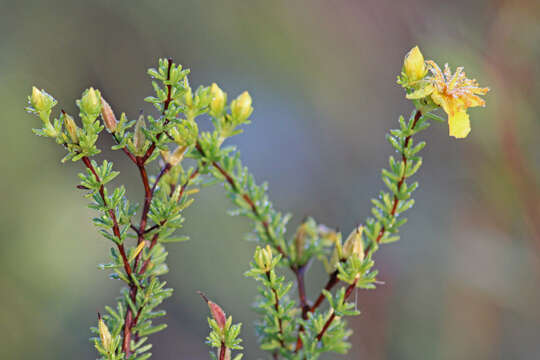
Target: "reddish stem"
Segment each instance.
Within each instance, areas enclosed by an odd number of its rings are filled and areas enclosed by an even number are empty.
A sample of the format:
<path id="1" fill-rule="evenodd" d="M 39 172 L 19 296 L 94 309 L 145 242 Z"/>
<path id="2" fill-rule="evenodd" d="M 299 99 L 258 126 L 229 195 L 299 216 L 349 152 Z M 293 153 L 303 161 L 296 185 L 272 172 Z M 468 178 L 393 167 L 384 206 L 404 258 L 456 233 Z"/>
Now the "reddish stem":
<path id="1" fill-rule="evenodd" d="M 138 168 L 145 191 L 145 198 L 139 226 L 137 243 L 139 244 L 144 241 L 144 237 L 148 214 L 153 196 L 154 191 L 160 178 L 170 169 L 170 166 L 165 166 L 154 184 L 153 188 L 150 188 L 148 177 L 146 170 L 145 163 L 152 154 L 156 147 L 156 143 L 154 141 L 144 155 L 145 156 L 135 158 L 135 162 Z M 130 347 L 131 329 L 135 326 L 140 314 L 141 308 L 138 312 L 134 320 L 132 321 L 131 308 L 126 313 L 126 317 L 124 331 L 124 336 L 123 349 L 128 358 L 131 352 Z M 165 100 L 162 115 L 165 115 L 171 101 L 172 90 L 172 85 L 167 85 L 167 99 Z M 137 288 L 132 286 L 130 293 L 131 298 L 135 303 L 137 292 Z M 170 73 L 172 65 L 172 59 L 168 59 L 168 71 L 167 80 L 170 80 Z M 136 256 L 134 267 L 136 269 L 142 253 L 140 253 Z M 153 243 L 157 242 L 157 235 L 156 233 Z M 158 140 L 162 134 L 162 132 L 156 136 Z M 165 119 L 164 124 L 166 125 L 168 121 Z M 139 273 L 140 274 L 144 273 L 144 271 Z"/>
<path id="2" fill-rule="evenodd" d="M 145 166 L 142 162 L 142 158 L 137 158 L 137 164 L 143 184 L 145 193 L 144 203 L 139 226 L 139 231 L 138 244 L 143 240 L 142 232 L 143 234 L 146 227 L 148 213 L 153 195 L 151 187 L 150 189 L 149 181 Z"/>
<path id="3" fill-rule="evenodd" d="M 339 281 L 338 276 L 337 278 L 338 272 L 337 270 L 330 274 L 329 279 L 324 288 L 326 291 L 330 291 Z M 314 304 L 313 304 L 309 310 L 309 312 L 313 312 L 321 305 L 325 298 L 326 298 L 322 292 L 321 292 L 318 297 Z"/>
<path id="4" fill-rule="evenodd" d="M 129 157 L 132 162 L 136 164 L 137 162 L 137 160 L 134 154 L 133 154 L 124 146 L 123 148 L 122 146 L 122 151 Z M 118 144 L 121 142 L 117 139 L 116 134 L 112 133 L 112 135 L 117 144 Z"/>
<path id="5" fill-rule="evenodd" d="M 330 291 L 335 285 L 339 283 L 338 274 L 337 270 L 331 274 L 327 283 L 324 288 L 326 291 Z M 309 310 L 309 312 L 313 312 L 321 305 L 325 298 L 324 294 L 321 292 L 316 301 Z M 393 203 L 391 212 L 391 216 L 395 216 L 395 215 L 399 201 L 398 197 L 394 195 Z M 414 129 L 422 114 L 421 111 L 417 110 L 412 125 L 412 129 Z M 397 187 L 398 191 L 400 190 L 406 178 L 405 171 L 398 182 Z M 379 243 L 386 230 L 383 225 L 376 239 L 376 243 Z M 326 326 L 319 337 L 321 337 L 335 317 L 333 313 L 325 325 Z M 302 341 L 298 335 L 296 351 L 300 350 L 302 347 Z M 407 147 L 412 137 L 411 134 L 405 138 L 404 149 Z M 407 159 L 404 153 L 401 154 L 405 170 L 407 163 Z M 365 253 L 367 254 L 371 247 L 371 242 L 366 248 Z M 299 330 L 299 335 L 303 330 L 302 326 Z M 350 291 L 352 292 L 353 285 Z M 345 297 L 348 297 L 347 293 Z"/>
<path id="6" fill-rule="evenodd" d="M 304 265 L 299 267 L 291 267 L 291 269 L 294 273 L 296 277 L 299 300 L 302 311 L 302 316 L 305 320 L 307 317 L 307 313 L 310 308 L 307 302 L 305 287 L 305 281 L 304 277 L 306 266 Z"/>
<path id="7" fill-rule="evenodd" d="M 278 318 L 278 322 L 279 334 L 282 336 L 278 339 L 280 344 L 281 348 L 286 348 L 285 345 L 284 341 L 282 340 L 283 334 L 282 318 Z M 275 305 L 274 303 L 274 308 L 277 314 L 279 311 L 279 298 L 276 290 L 272 287 L 271 286 L 271 290 L 274 295 Z M 271 277 L 270 276 L 270 272 L 266 272 L 266 276 L 269 282 L 270 282 Z M 277 359 L 278 357 L 278 351 L 276 350 L 273 354 L 274 358 Z"/>
<path id="8" fill-rule="evenodd" d="M 312 306 L 308 308 L 307 312 L 303 313 L 303 318 L 307 320 L 307 313 L 313 312 L 321 305 L 325 298 L 324 294 L 322 290 L 315 302 Z M 329 279 L 327 283 L 324 288 L 326 291 L 330 291 L 335 285 L 339 283 L 338 274 L 337 270 L 330 274 Z M 300 350 L 303 345 L 300 335 L 304 330 L 303 326 L 300 326 L 296 346 L 296 351 Z"/>
<path id="9" fill-rule="evenodd" d="M 132 312 L 129 307 L 126 312 L 124 328 L 124 335 L 122 348 L 127 357 L 130 355 L 131 327 L 132 317 Z M 131 281 L 132 269 L 129 263 L 123 244 L 117 243 L 117 247 L 120 253 L 123 262 L 124 268 L 130 282 L 130 295 L 136 294 L 136 287 Z M 113 222 L 113 232 L 120 241 L 121 237 L 119 227 L 115 213 L 113 209 L 108 210 L 109 215 Z M 101 183 L 101 180 L 88 157 L 84 156 L 82 160 L 85 165 L 93 174 L 97 182 Z M 102 183 L 99 189 L 99 193 L 105 205 L 107 201 L 104 192 L 104 187 Z"/>
<path id="10" fill-rule="evenodd" d="M 118 244 L 117 242 L 117 246 L 123 261 L 124 268 L 129 278 L 132 274 L 132 270 L 127 257 L 125 251 L 123 244 Z M 113 232 L 116 237 L 121 241 L 121 236 L 119 227 L 116 215 L 113 209 L 109 209 L 108 213 L 110 217 L 113 222 Z M 89 158 L 85 156 L 81 159 L 85 165 L 91 172 L 95 178 L 98 183 L 101 183 L 101 180 L 96 171 Z M 103 184 L 101 184 L 98 191 L 105 205 L 107 202 L 104 192 L 104 188 Z"/>
<path id="11" fill-rule="evenodd" d="M 199 169 L 197 168 L 190 176 L 186 181 L 181 187 L 178 200 L 180 202 L 185 192 L 185 190 L 189 185 L 189 184 L 193 179 L 197 177 L 199 173 Z M 140 275 L 144 273 L 148 267 L 150 263 L 150 258 L 146 259 L 138 273 Z M 153 248 L 157 243 L 158 237 L 159 237 L 159 233 L 157 233 L 153 235 L 149 248 L 149 250 L 152 250 Z M 144 232 L 146 233 L 152 229 L 154 228 L 158 228 L 163 225 L 163 223 L 161 224 L 157 224 L 151 228 Z"/>
<path id="12" fill-rule="evenodd" d="M 226 347 L 225 343 L 222 340 L 220 350 L 219 360 L 223 360 L 225 359 Z"/>
<path id="13" fill-rule="evenodd" d="M 310 306 L 308 304 L 306 295 L 305 290 L 305 282 L 304 275 L 306 267 L 305 265 L 298 268 L 292 267 L 290 268 L 295 274 L 297 282 L 299 300 L 300 302 L 300 307 L 302 310 L 302 319 L 307 320 L 307 315 L 310 310 Z M 302 341 L 300 335 L 304 330 L 303 325 L 300 325 L 298 332 L 298 337 L 296 343 L 296 352 L 302 347 Z"/>
<path id="14" fill-rule="evenodd" d="M 163 111 L 162 112 L 162 116 L 165 116 L 166 113 L 172 100 L 172 86 L 170 83 L 167 87 L 167 97 L 164 103 Z M 157 143 L 153 142 L 146 152 L 142 158 L 142 163 L 144 164 L 152 154 L 156 148 L 156 144 Z M 168 60 L 168 67 L 167 80 L 170 80 L 170 75 L 173 62 L 170 57 Z M 156 135 L 157 141 L 162 136 L 163 132 Z M 169 121 L 166 118 L 163 125 L 167 125 Z"/>
<path id="15" fill-rule="evenodd" d="M 318 341 L 322 341 L 321 340 L 323 336 L 330 326 L 332 322 L 335 318 L 336 316 L 335 312 L 332 312 L 331 316 L 329 318 L 326 322 L 322 329 L 316 337 Z M 357 280 L 356 280 L 346 288 L 346 290 L 344 300 L 344 301 L 348 299 L 348 298 L 351 294 L 356 286 Z"/>
<path id="16" fill-rule="evenodd" d="M 393 204 L 391 212 L 391 217 L 395 216 L 395 215 L 399 201 L 397 195 L 394 195 Z M 420 110 L 417 110 L 415 115 L 411 129 L 414 129 L 416 125 L 422 114 Z M 406 172 L 404 171 L 397 185 L 397 190 L 400 190 L 406 178 Z M 377 237 L 375 242 L 378 244 L 384 235 L 386 230 L 383 225 Z M 406 149 L 413 135 L 410 135 L 406 137 L 403 148 Z M 404 152 L 400 155 L 402 155 L 402 160 L 404 165 L 404 169 L 406 169 L 407 159 Z M 369 243 L 365 250 L 365 254 L 369 253 L 370 250 L 373 243 Z"/>

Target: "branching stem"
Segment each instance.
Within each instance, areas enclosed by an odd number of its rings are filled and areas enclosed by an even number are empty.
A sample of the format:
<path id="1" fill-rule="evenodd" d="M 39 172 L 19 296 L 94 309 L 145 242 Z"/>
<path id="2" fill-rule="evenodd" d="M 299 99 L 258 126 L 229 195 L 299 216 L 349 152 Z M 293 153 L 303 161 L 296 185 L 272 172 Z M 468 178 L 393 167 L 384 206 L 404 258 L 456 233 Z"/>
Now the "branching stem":
<path id="1" fill-rule="evenodd" d="M 322 329 L 318 334 L 316 338 L 320 342 L 323 336 L 330 326 L 332 322 L 335 318 L 336 314 L 333 310 L 332 313 L 324 325 Z M 354 289 L 356 286 L 357 280 L 356 280 L 346 288 L 345 296 L 344 297 L 344 301 L 348 299 L 348 298 L 352 293 Z"/>
<path id="2" fill-rule="evenodd" d="M 148 214 L 155 190 L 160 179 L 171 167 L 169 163 L 165 165 L 156 179 L 152 189 L 150 186 L 145 164 L 152 154 L 156 147 L 156 142 L 152 143 L 144 155 L 135 157 L 124 148 L 124 152 L 133 160 L 139 171 L 145 194 L 142 212 L 137 234 L 137 244 L 140 244 L 144 239 L 147 222 Z M 131 350 L 130 346 L 132 329 L 137 323 L 142 307 L 133 319 L 132 309 L 127 307 L 124 326 L 124 336 L 122 349 L 128 359 L 131 354 Z M 172 99 L 172 85 L 167 85 L 167 98 L 164 103 L 162 114 L 164 116 Z M 132 284 L 130 287 L 130 298 L 135 304 L 138 288 Z M 142 253 L 141 251 L 135 258 L 134 267 L 136 271 Z M 170 73 L 172 65 L 172 60 L 168 58 L 168 73 L 167 80 L 170 80 Z M 144 274 L 148 265 L 148 259 L 139 272 L 138 275 Z M 157 241 L 159 233 L 156 233 L 151 241 L 154 246 Z M 162 133 L 157 135 L 158 142 Z M 166 126 L 167 120 L 164 123 Z"/>

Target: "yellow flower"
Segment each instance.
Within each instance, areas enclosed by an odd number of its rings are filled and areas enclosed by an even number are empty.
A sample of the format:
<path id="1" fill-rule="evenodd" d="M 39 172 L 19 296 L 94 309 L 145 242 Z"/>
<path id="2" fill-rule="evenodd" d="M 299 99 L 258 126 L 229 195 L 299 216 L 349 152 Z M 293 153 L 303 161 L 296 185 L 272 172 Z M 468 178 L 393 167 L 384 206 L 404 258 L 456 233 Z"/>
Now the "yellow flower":
<path id="1" fill-rule="evenodd" d="M 449 135 L 458 138 L 465 138 L 471 130 L 469 116 L 466 110 L 471 107 L 481 106 L 485 106 L 485 101 L 477 95 L 485 95 L 489 90 L 489 88 L 481 88 L 475 79 L 468 79 L 465 74 L 462 67 L 458 67 L 453 75 L 447 63 L 445 66 L 444 73 L 434 61 L 429 60 L 426 63 L 433 76 L 426 78 L 426 83 L 418 89 L 407 95 L 407 99 L 421 99 L 429 96 L 434 103 L 442 108 L 448 114 L 449 131 Z"/>
<path id="2" fill-rule="evenodd" d="M 470 125 L 469 116 L 466 111 L 468 107 L 485 106 L 485 101 L 477 95 L 485 95 L 489 90 L 489 88 L 481 88 L 475 79 L 468 79 L 463 71 L 463 67 L 458 67 L 453 75 L 447 63 L 443 72 L 435 62 L 431 61 L 427 61 L 429 68 L 432 73 L 431 82 L 433 86 L 433 90 L 431 97 L 434 103 L 442 107 L 444 111 L 448 114 L 449 128 L 449 135 L 458 138 L 464 138 L 470 133 Z"/>
<path id="3" fill-rule="evenodd" d="M 418 46 L 414 46 L 405 57 L 403 66 L 403 70 L 406 75 L 409 82 L 410 83 L 420 80 L 424 78 L 427 72 L 425 64 L 424 58 Z"/>

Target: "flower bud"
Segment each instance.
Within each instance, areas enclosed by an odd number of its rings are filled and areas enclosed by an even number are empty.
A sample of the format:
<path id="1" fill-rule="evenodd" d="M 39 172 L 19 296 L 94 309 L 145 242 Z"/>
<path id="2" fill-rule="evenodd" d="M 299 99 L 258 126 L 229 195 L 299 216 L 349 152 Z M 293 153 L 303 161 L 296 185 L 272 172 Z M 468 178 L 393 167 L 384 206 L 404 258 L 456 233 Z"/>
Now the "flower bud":
<path id="1" fill-rule="evenodd" d="M 247 119 L 251 115 L 253 108 L 251 107 L 252 101 L 251 97 L 247 91 L 244 91 L 241 95 L 236 98 L 231 104 L 232 117 L 238 121 L 241 122 Z"/>
<path id="2" fill-rule="evenodd" d="M 342 258 L 347 259 L 354 255 L 356 257 L 363 261 L 364 253 L 364 249 L 362 236 L 363 230 L 363 226 L 359 226 L 354 230 L 353 230 L 345 242 L 343 246 Z"/>
<path id="3" fill-rule="evenodd" d="M 45 103 L 44 98 L 44 97 L 41 91 L 34 86 L 32 89 L 31 102 L 32 106 L 38 111 L 42 111 L 44 108 Z"/>
<path id="4" fill-rule="evenodd" d="M 175 166 L 179 164 L 182 160 L 184 156 L 186 150 L 186 146 L 178 146 L 172 154 L 169 150 L 165 151 L 161 151 L 161 154 L 164 161 L 174 167 Z"/>
<path id="5" fill-rule="evenodd" d="M 271 247 L 268 244 L 265 248 L 261 248 L 257 247 L 254 257 L 255 262 L 260 269 L 266 272 L 269 272 L 272 268 L 272 264 L 273 256 Z"/>
<path id="6" fill-rule="evenodd" d="M 99 114 L 101 110 L 101 106 L 100 95 L 99 91 L 94 89 L 93 87 L 90 87 L 84 94 L 81 100 L 80 105 L 82 111 L 88 114 Z"/>
<path id="7" fill-rule="evenodd" d="M 405 73 L 409 82 L 412 82 L 420 80 L 424 78 L 427 72 L 425 63 L 424 58 L 417 45 L 411 49 L 405 57 L 403 67 Z"/>
<path id="8" fill-rule="evenodd" d="M 78 143 L 78 137 L 77 130 L 78 128 L 74 120 L 71 116 L 64 112 L 63 111 L 62 115 L 64 122 L 65 127 L 73 143 Z"/>
<path id="9" fill-rule="evenodd" d="M 133 144 L 137 152 L 141 152 L 143 150 L 146 138 L 144 132 L 141 130 L 146 127 L 144 116 L 145 115 L 141 114 L 138 119 L 135 125 L 135 129 L 133 135 Z"/>
<path id="10" fill-rule="evenodd" d="M 193 105 L 193 95 L 192 91 L 190 87 L 187 87 L 187 88 L 184 95 L 184 101 L 187 106 L 190 107 Z"/>
<path id="11" fill-rule="evenodd" d="M 302 257 L 305 245 L 306 239 L 307 235 L 308 237 L 306 226 L 307 228 L 307 225 L 304 221 L 298 228 L 294 239 L 295 245 L 296 254 L 296 258 L 299 259 Z"/>
<path id="12" fill-rule="evenodd" d="M 199 295 L 206 301 L 209 307 L 212 316 L 218 325 L 221 330 L 225 330 L 226 324 L 226 316 L 224 312 L 220 306 L 213 302 L 208 299 L 205 295 L 205 294 L 199 291 Z"/>
<path id="13" fill-rule="evenodd" d="M 210 90 L 211 99 L 210 106 L 210 114 L 215 117 L 220 117 L 223 112 L 225 106 L 226 100 L 226 95 L 219 87 L 216 83 L 212 83 Z"/>
<path id="14" fill-rule="evenodd" d="M 55 105 L 55 101 L 53 97 L 48 94 L 43 90 L 40 90 L 34 86 L 33 86 L 32 90 L 32 94 L 30 98 L 30 102 L 34 109 L 39 112 L 45 111 L 45 112 L 49 110 Z"/>
<path id="15" fill-rule="evenodd" d="M 114 113 L 111 107 L 106 100 L 102 97 L 101 98 L 101 113 L 105 126 L 110 133 L 114 133 L 116 130 L 117 125 L 117 121 Z"/>
<path id="16" fill-rule="evenodd" d="M 102 318 L 100 314 L 98 312 L 98 328 L 99 334 L 103 347 L 107 352 L 111 352 L 113 343 L 112 341 L 112 337 L 110 333 L 108 328 Z"/>
<path id="17" fill-rule="evenodd" d="M 338 263 L 341 261 L 342 253 L 342 248 L 341 237 L 339 233 L 336 238 L 334 250 L 333 251 L 329 261 L 325 261 L 324 263 L 325 269 L 329 274 L 333 273 L 337 268 Z"/>
<path id="18" fill-rule="evenodd" d="M 220 329 L 224 330 L 226 325 L 226 316 L 224 312 L 220 306 L 215 303 L 211 301 L 207 302 L 213 317 L 216 321 Z"/>

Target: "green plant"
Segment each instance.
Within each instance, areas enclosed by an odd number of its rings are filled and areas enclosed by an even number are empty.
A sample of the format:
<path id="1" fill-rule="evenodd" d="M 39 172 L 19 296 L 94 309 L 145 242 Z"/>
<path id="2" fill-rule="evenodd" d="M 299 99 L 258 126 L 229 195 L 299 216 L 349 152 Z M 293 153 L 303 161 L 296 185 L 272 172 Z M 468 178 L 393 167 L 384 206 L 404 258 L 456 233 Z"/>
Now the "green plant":
<path id="1" fill-rule="evenodd" d="M 175 233 L 182 227 L 184 210 L 190 205 L 198 188 L 217 181 L 222 183 L 236 207 L 234 214 L 246 216 L 253 221 L 258 246 L 246 275 L 259 283 L 260 296 L 255 306 L 261 317 L 256 325 L 261 347 L 277 359 L 315 359 L 325 352 L 346 353 L 349 347 L 347 339 L 351 334 L 344 318 L 359 313 L 348 299 L 355 288 L 372 289 L 377 283 L 373 257 L 380 245 L 399 240 L 398 230 L 406 221 L 401 214 L 413 206 L 412 194 L 419 184 L 407 182 L 420 168 L 422 161 L 418 154 L 426 144 L 412 139 L 429 125 L 429 119 L 445 121 L 433 113 L 440 107 L 447 113 L 451 135 L 464 138 L 470 130 L 467 108 L 484 104 L 476 94 L 485 94 L 487 89 L 479 88 L 475 81 L 467 79 L 460 67 L 453 75 L 447 67 L 443 73 L 433 61 L 426 61 L 416 46 L 406 57 L 398 83 L 403 86 L 416 108 L 408 118 L 399 117 L 399 128 L 390 131 L 387 138 L 399 155 L 389 159 L 389 169 L 382 169 L 382 179 L 387 189 L 373 200 L 372 217 L 354 229 L 343 243 L 340 233 L 308 217 L 290 238 L 285 229 L 291 215 L 276 211 L 267 195 L 267 184 L 259 185 L 243 164 L 234 146 L 224 146 L 226 140 L 242 131 L 252 112 L 251 98 L 246 91 L 228 104 L 226 94 L 216 84 L 192 90 L 187 77 L 189 71 L 167 59 L 161 59 L 157 68 L 148 70 L 156 94 L 145 99 L 157 108 L 159 116 L 141 116 L 136 120 L 129 120 L 124 113 L 117 119 L 111 107 L 97 89 L 89 88 L 77 102 L 81 127 L 63 109 L 57 118 L 50 120 L 56 99 L 34 86 L 27 110 L 39 116 L 43 126 L 33 131 L 38 135 L 52 138 L 68 151 L 63 160 L 82 161 L 86 169 L 79 186 L 90 200 L 90 207 L 100 214 L 93 220 L 102 235 L 112 242 L 110 261 L 99 268 L 111 271 L 111 277 L 126 283 L 115 307 L 106 307 L 103 316 L 98 314 L 98 327 L 92 328 L 94 344 L 102 359 L 146 359 L 151 356 L 148 336 L 164 329 L 166 324 L 153 325 L 153 320 L 166 314 L 157 308 L 172 292 L 159 277 L 168 271 L 166 244 L 188 239 Z M 109 183 L 119 174 L 106 159 L 100 164 L 91 158 L 100 153 L 95 141 L 105 128 L 116 143 L 111 149 L 121 150 L 139 171 L 144 193 L 141 205 L 129 203 L 124 186 L 111 189 Z M 202 295 L 211 309 L 209 344 L 218 350 L 212 357 L 220 360 L 231 359 L 232 351 L 241 349 L 239 335 L 241 325 L 234 325 L 219 306 Z M 307 299 L 305 291 L 305 273 L 313 260 L 323 262 L 330 277 L 313 303 Z M 214 126 L 213 131 L 199 131 L 198 122 L 202 116 L 210 118 Z M 148 166 L 159 158 L 159 172 L 154 176 L 148 176 Z M 288 281 L 283 274 L 288 269 L 294 276 L 294 281 Z M 290 293 L 295 282 L 298 301 Z M 194 166 L 185 166 L 184 158 L 192 159 Z"/>

